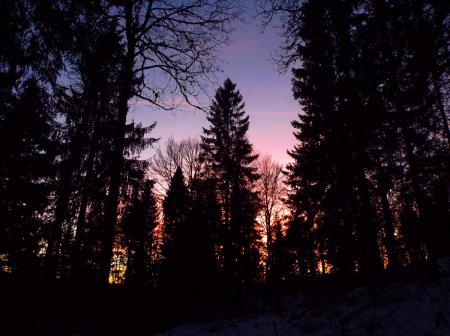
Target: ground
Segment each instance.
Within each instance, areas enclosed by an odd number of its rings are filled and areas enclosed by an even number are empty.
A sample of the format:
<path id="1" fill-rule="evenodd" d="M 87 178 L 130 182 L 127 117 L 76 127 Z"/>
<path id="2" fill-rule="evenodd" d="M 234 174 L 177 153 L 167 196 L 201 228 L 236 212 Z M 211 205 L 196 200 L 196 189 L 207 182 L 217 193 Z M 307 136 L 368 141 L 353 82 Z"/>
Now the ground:
<path id="1" fill-rule="evenodd" d="M 274 336 L 306 335 L 310 336 L 343 335 L 348 336 L 365 335 L 396 336 L 401 335 L 416 336 L 439 336 L 450 335 L 450 278 L 445 278 L 426 286 L 416 284 L 395 282 L 380 290 L 375 290 L 368 287 L 357 287 L 352 291 L 340 302 L 318 304 L 316 307 L 311 307 L 311 303 L 306 304 L 302 295 L 288 297 L 284 299 L 283 307 L 278 314 L 269 311 L 244 316 L 228 320 L 220 320 L 206 324 L 188 324 L 175 327 L 164 333 L 157 335 L 174 336 L 199 336 L 204 335 L 213 336 L 217 335 Z"/>

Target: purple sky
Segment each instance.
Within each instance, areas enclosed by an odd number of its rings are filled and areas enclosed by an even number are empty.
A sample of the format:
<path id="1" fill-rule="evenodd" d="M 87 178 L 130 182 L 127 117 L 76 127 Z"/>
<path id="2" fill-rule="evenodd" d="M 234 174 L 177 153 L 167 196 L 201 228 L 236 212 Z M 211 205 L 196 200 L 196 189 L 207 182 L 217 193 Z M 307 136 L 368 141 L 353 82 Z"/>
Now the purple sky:
<path id="1" fill-rule="evenodd" d="M 294 148 L 295 140 L 290 122 L 296 118 L 300 108 L 298 102 L 294 101 L 291 91 L 291 74 L 279 75 L 272 57 L 281 41 L 276 28 L 268 27 L 264 33 L 260 32 L 260 20 L 247 17 L 245 22 L 235 22 L 235 30 L 231 36 L 231 42 L 220 51 L 220 58 L 224 61 L 222 73 L 217 74 L 218 81 L 221 85 L 227 77 L 237 84 L 246 105 L 246 111 L 250 118 L 249 140 L 253 143 L 254 150 L 262 154 L 270 154 L 276 160 L 283 164 L 290 160 L 285 150 Z M 141 103 L 137 103 L 131 108 L 129 117 L 145 125 L 157 120 L 157 125 L 151 136 L 162 138 L 159 142 L 162 146 L 171 135 L 178 141 L 188 137 L 195 137 L 200 135 L 203 127 L 208 126 L 205 114 L 201 112 L 184 112 L 180 111 L 172 112 L 159 111 L 152 109 Z M 152 155 L 152 149 L 144 152 L 143 157 L 148 157 Z M 217 88 L 213 88 L 212 93 Z"/>

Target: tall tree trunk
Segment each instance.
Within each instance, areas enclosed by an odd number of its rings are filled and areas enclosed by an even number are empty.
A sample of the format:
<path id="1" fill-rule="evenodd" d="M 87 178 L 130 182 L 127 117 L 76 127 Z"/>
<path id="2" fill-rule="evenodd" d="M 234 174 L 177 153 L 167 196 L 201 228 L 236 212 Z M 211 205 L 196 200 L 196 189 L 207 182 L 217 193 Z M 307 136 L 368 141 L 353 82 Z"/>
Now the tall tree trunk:
<path id="1" fill-rule="evenodd" d="M 450 131 L 447 118 L 444 107 L 443 102 L 439 81 L 435 73 L 433 72 L 432 76 L 433 80 L 434 88 L 439 109 L 442 121 L 444 136 L 446 136 L 448 143 L 449 148 L 450 146 Z"/>
<path id="2" fill-rule="evenodd" d="M 383 214 L 384 220 L 385 242 L 385 246 L 387 254 L 388 260 L 388 266 L 387 264 L 388 269 L 394 271 L 398 269 L 399 263 L 398 257 L 396 252 L 395 243 L 395 229 L 393 223 L 393 219 L 389 203 L 387 196 L 387 190 L 380 190 L 380 195 Z"/>
<path id="3" fill-rule="evenodd" d="M 271 276 L 270 271 L 271 273 L 272 263 L 272 235 L 271 222 L 271 218 L 270 213 L 266 205 L 265 214 L 265 222 L 267 239 L 266 246 L 267 252 L 266 273 L 266 281 L 268 281 Z"/>
<path id="4" fill-rule="evenodd" d="M 355 243 L 353 235 L 353 223 L 351 210 L 353 201 L 353 190 L 354 180 L 351 169 L 351 155 L 348 147 L 345 143 L 340 134 L 344 125 L 337 126 L 332 132 L 332 153 L 333 157 L 332 161 L 335 166 L 335 179 L 334 183 L 336 196 L 336 204 L 334 216 L 336 223 L 336 245 L 338 249 L 337 266 L 339 275 L 343 280 L 354 275 L 355 269 Z M 335 120 L 340 124 L 343 120 Z"/>
<path id="5" fill-rule="evenodd" d="M 109 277 L 111 265 L 112 251 L 117 221 L 117 214 L 122 171 L 124 158 L 123 157 L 125 132 L 126 126 L 126 119 L 128 111 L 128 100 L 131 98 L 133 90 L 133 72 L 136 40 L 134 28 L 132 24 L 133 20 L 133 6 L 132 1 L 128 0 L 125 5 L 127 48 L 127 52 L 124 58 L 121 74 L 121 88 L 118 101 L 118 119 L 114 138 L 112 154 L 110 179 L 109 190 L 105 208 L 105 217 L 103 225 L 99 275 L 99 282 L 106 285 L 109 283 Z"/>
<path id="6" fill-rule="evenodd" d="M 112 252 L 113 245 L 117 221 L 117 213 L 119 198 L 121 179 L 121 173 L 123 166 L 123 156 L 126 118 L 128 110 L 129 89 L 131 85 L 126 85 L 126 82 L 131 83 L 131 75 L 129 80 L 124 79 L 122 91 L 119 98 L 118 119 L 113 145 L 111 167 L 109 190 L 105 207 L 105 216 L 102 233 L 101 256 L 99 274 L 100 283 L 107 284 L 108 282 L 111 264 Z M 123 71 L 125 76 L 127 71 Z"/>
<path id="7" fill-rule="evenodd" d="M 402 134 L 405 145 L 406 159 L 409 166 L 409 172 L 412 188 L 414 199 L 417 205 L 418 212 L 417 221 L 418 219 L 417 228 L 417 237 L 422 244 L 427 242 L 423 239 L 424 235 L 424 216 L 426 211 L 426 207 L 424 198 L 421 190 L 418 169 L 414 155 L 413 150 L 412 140 L 410 132 L 405 122 L 402 122 L 401 129 Z M 422 254 L 420 250 L 421 249 L 419 244 L 417 244 L 413 253 L 416 257 L 414 258 L 415 262 L 415 267 L 417 267 L 418 271 L 421 272 L 421 265 Z"/>
<path id="8" fill-rule="evenodd" d="M 100 113 L 98 113 L 96 118 L 89 151 L 86 167 L 86 174 L 83 187 L 82 188 L 82 193 L 77 221 L 77 226 L 74 244 L 71 255 L 71 276 L 74 278 L 81 278 L 81 263 L 83 262 L 81 258 L 82 252 L 82 248 L 84 237 L 84 233 L 86 225 L 86 216 L 91 184 L 94 171 L 94 160 L 96 152 L 96 145 L 98 140 L 98 136 L 100 124 Z"/>
<path id="9" fill-rule="evenodd" d="M 397 270 L 399 265 L 399 261 L 395 246 L 395 231 L 393 218 L 388 198 L 387 197 L 388 188 L 387 187 L 386 177 L 379 162 L 377 162 L 377 172 L 378 192 L 381 202 L 384 220 L 385 242 L 385 246 L 387 254 L 388 260 L 388 269 L 393 271 Z"/>
<path id="10" fill-rule="evenodd" d="M 69 205 L 72 171 L 71 167 L 72 160 L 68 159 L 69 162 L 65 162 L 62 170 L 60 184 L 58 190 L 58 198 L 55 213 L 55 218 L 51 230 L 43 263 L 43 273 L 45 277 L 54 278 L 58 267 L 58 262 L 62 238 L 62 226 L 67 215 L 67 210 Z"/>
<path id="11" fill-rule="evenodd" d="M 153 236 L 153 229 L 149 234 L 148 249 L 147 247 L 146 256 L 147 263 L 145 263 L 145 267 L 146 267 L 144 274 L 145 274 L 145 280 L 150 287 L 154 287 L 154 276 L 153 271 L 154 273 L 153 266 L 153 245 L 154 241 Z"/>
<path id="12" fill-rule="evenodd" d="M 338 226 L 336 229 L 336 243 L 338 250 L 338 256 L 337 260 L 338 264 L 338 273 L 343 280 L 354 275 L 355 269 L 355 244 L 352 232 L 352 217 L 350 211 L 350 193 L 347 189 L 349 187 L 338 183 L 340 191 L 338 197 L 336 211 L 334 216 L 336 219 L 336 223 Z"/>
<path id="13" fill-rule="evenodd" d="M 364 171 L 360 163 L 356 163 L 358 186 L 360 198 L 362 205 L 362 214 L 361 218 L 363 222 L 362 225 L 363 232 L 359 233 L 365 243 L 361 251 L 364 255 L 363 259 L 365 264 L 361 264 L 361 270 L 363 274 L 368 277 L 378 276 L 383 268 L 378 242 L 378 231 L 376 223 L 376 215 L 371 203 L 368 186 Z"/>

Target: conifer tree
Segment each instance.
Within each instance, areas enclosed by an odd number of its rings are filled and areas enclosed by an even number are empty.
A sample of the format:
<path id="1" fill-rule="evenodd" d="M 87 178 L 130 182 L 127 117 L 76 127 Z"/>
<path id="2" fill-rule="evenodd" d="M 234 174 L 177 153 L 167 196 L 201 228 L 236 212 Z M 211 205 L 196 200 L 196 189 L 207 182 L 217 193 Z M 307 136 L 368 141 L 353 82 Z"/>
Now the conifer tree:
<path id="1" fill-rule="evenodd" d="M 171 180 L 167 194 L 163 202 L 164 228 L 164 243 L 162 252 L 163 256 L 163 265 L 161 271 L 161 280 L 163 286 L 171 286 L 179 287 L 182 283 L 183 279 L 190 273 L 190 263 L 188 251 L 191 249 L 189 238 L 189 211 L 191 202 L 189 192 L 185 184 L 183 175 L 180 167 L 178 167 Z"/>
<path id="2" fill-rule="evenodd" d="M 152 269 L 153 267 L 153 231 L 157 225 L 158 215 L 158 211 L 155 197 L 152 190 L 154 182 L 146 179 L 139 187 L 134 190 L 129 204 L 126 210 L 121 224 L 126 238 L 127 256 L 127 267 L 125 277 L 126 283 L 137 286 L 149 285 L 154 282 Z"/>
<path id="3" fill-rule="evenodd" d="M 202 295 L 214 286 L 217 280 L 217 274 L 218 266 L 216 260 L 216 255 L 218 232 L 221 217 L 220 208 L 217 199 L 215 179 L 206 178 L 197 178 L 192 180 L 190 185 L 191 189 L 192 204 L 189 215 L 189 228 L 188 232 L 190 244 L 189 252 L 190 258 L 191 275 L 188 279 L 191 283 L 192 290 L 197 292 Z"/>
<path id="4" fill-rule="evenodd" d="M 42 255 L 43 242 L 46 238 L 45 225 L 50 219 L 47 210 L 51 202 L 53 186 L 51 182 L 55 174 L 54 164 L 57 148 L 57 127 L 54 101 L 51 92 L 57 88 L 56 78 L 62 66 L 62 56 L 67 46 L 64 42 L 66 36 L 63 32 L 66 21 L 60 0 L 49 3 L 35 3 L 21 0 L 0 3 L 0 28 L 2 32 L 0 39 L 0 173 L 0 208 L 2 223 L 0 230 L 0 246 L 1 262 L 5 261 L 5 266 L 13 271 L 37 274 L 37 254 Z"/>
<path id="5" fill-rule="evenodd" d="M 241 285 L 253 275 L 255 266 L 257 262 L 257 252 L 255 244 L 258 239 L 255 229 L 255 219 L 259 206 L 254 188 L 254 184 L 258 177 L 256 169 L 252 164 L 259 156 L 253 153 L 252 146 L 246 135 L 249 127 L 249 117 L 245 112 L 243 99 L 235 84 L 228 78 L 216 93 L 207 116 L 210 126 L 203 129 L 202 142 L 202 159 L 206 165 L 205 169 L 211 171 L 210 176 L 215 179 L 218 191 L 218 199 L 222 214 L 218 245 L 220 246 L 221 264 L 226 280 L 235 285 Z"/>
<path id="6" fill-rule="evenodd" d="M 23 83 L 13 99 L 2 111 L 0 130 L 0 216 L 2 223 L 0 230 L 0 252 L 6 259 L 6 265 L 12 272 L 36 275 L 40 266 L 37 258 L 39 250 L 38 241 L 45 238 L 44 225 L 44 213 L 49 205 L 49 198 L 52 187 L 51 180 L 54 176 L 54 158 L 56 151 L 56 143 L 52 139 L 52 135 L 54 123 L 48 95 L 35 79 L 31 78 Z"/>
<path id="7" fill-rule="evenodd" d="M 112 2 L 108 18 L 117 24 L 117 29 L 120 33 L 123 50 L 123 56 L 120 68 L 120 86 L 117 103 L 117 119 L 112 146 L 110 182 L 103 223 L 100 272 L 101 282 L 106 284 L 108 280 L 116 227 L 123 162 L 124 141 L 129 100 L 135 96 L 147 101 L 153 106 L 168 110 L 176 107 L 174 96 L 178 92 L 188 104 L 196 106 L 192 97 L 199 97 L 202 91 L 202 82 L 217 70 L 216 55 L 217 48 L 227 40 L 229 30 L 228 25 L 236 16 L 236 4 L 233 0 L 228 2 L 209 0 L 179 2 L 131 0 Z"/>
<path id="8" fill-rule="evenodd" d="M 312 251 L 319 254 L 324 269 L 331 265 L 331 271 L 349 275 L 357 270 L 370 279 L 382 269 L 381 252 L 386 254 L 389 268 L 395 269 L 409 261 L 400 251 L 407 250 L 413 263 L 435 262 L 436 258 L 446 254 L 444 244 L 436 237 L 448 236 L 448 203 L 448 194 L 442 186 L 448 183 L 448 158 L 446 120 L 441 86 L 448 71 L 448 62 L 444 61 L 447 52 L 443 46 L 449 39 L 444 27 L 449 25 L 442 16 L 442 1 L 329 1 L 321 2 L 313 1 L 295 2 L 275 0 L 264 2 L 267 20 L 276 12 L 281 12 L 285 39 L 280 60 L 281 69 L 300 64 L 293 72 L 293 92 L 303 109 L 298 120 L 293 122 L 298 143 L 290 153 L 295 162 L 288 167 L 291 192 L 289 203 L 292 213 L 290 236 L 297 239 L 295 246 L 302 246 L 300 259 L 306 266 L 307 256 Z M 299 243 L 309 235 L 309 243 Z M 431 210 L 440 214 L 432 219 Z"/>
<path id="9" fill-rule="evenodd" d="M 77 21 L 74 31 L 75 42 L 72 47 L 70 60 L 73 68 L 73 72 L 79 79 L 73 81 L 68 89 L 60 88 L 58 100 L 59 112 L 63 119 L 60 135 L 61 141 L 57 180 L 58 184 L 54 209 L 54 221 L 49 226 L 49 234 L 43 272 L 49 277 L 53 276 L 58 267 L 60 257 L 66 259 L 64 263 L 67 270 L 63 273 L 69 273 L 76 278 L 80 276 L 82 246 L 92 251 L 90 247 L 83 242 L 85 233 L 90 230 L 99 232 L 99 228 L 87 228 L 88 207 L 95 196 L 97 204 L 90 210 L 100 209 L 104 201 L 104 194 L 110 165 L 112 129 L 117 119 L 115 105 L 117 98 L 116 92 L 119 83 L 117 70 L 121 59 L 120 45 L 111 23 L 92 24 L 101 13 L 84 8 L 79 15 L 86 16 L 84 20 Z M 63 235 L 66 240 L 63 245 Z M 74 237 L 70 232 L 75 231 Z M 60 255 L 64 249 L 64 256 Z"/>

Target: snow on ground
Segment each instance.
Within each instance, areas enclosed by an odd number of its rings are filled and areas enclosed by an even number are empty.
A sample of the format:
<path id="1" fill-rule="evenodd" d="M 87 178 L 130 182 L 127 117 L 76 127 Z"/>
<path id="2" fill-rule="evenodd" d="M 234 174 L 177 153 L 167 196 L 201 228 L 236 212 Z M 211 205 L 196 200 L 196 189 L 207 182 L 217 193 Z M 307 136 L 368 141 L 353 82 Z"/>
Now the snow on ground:
<path id="1" fill-rule="evenodd" d="M 427 287 L 403 283 L 393 283 L 381 292 L 376 292 L 366 287 L 359 287 L 352 291 L 343 302 L 325 305 L 318 308 L 306 308 L 301 297 L 286 299 L 284 305 L 284 313 L 279 314 L 267 313 L 256 314 L 230 320 L 224 320 L 202 325 L 183 325 L 175 327 L 161 335 L 168 336 L 200 336 L 204 335 L 213 336 L 254 336 L 299 336 L 303 335 L 320 336 L 336 335 L 341 336 L 355 336 L 359 335 L 380 336 L 445 336 L 450 335 L 450 277 Z"/>

